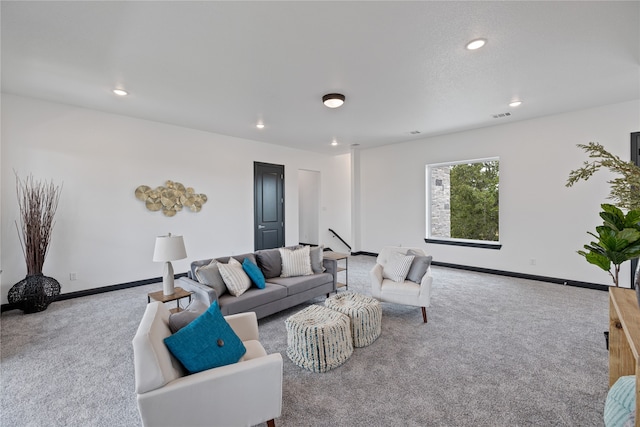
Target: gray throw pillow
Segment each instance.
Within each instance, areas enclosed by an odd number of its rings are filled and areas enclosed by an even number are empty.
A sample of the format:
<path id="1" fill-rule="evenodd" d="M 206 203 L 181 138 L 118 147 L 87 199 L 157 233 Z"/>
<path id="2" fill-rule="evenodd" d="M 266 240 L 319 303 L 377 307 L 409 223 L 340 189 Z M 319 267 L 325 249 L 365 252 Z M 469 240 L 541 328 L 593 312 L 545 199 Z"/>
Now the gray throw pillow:
<path id="1" fill-rule="evenodd" d="M 199 282 L 214 289 L 218 297 L 222 295 L 227 292 L 227 288 L 221 275 L 219 271 L 218 263 L 216 260 L 212 260 L 208 265 L 204 266 L 197 267 L 195 270 L 195 274 L 198 281 Z"/>
<path id="2" fill-rule="evenodd" d="M 204 303 L 196 299 L 193 299 L 189 306 L 182 311 L 175 313 L 170 314 L 169 319 L 169 327 L 172 333 L 175 333 L 179 330 L 186 326 L 198 317 L 207 310 L 207 308 Z"/>
<path id="3" fill-rule="evenodd" d="M 323 253 L 324 245 L 319 246 L 310 248 L 310 254 L 311 268 L 315 274 L 322 273 L 326 270 L 323 266 Z"/>
<path id="4" fill-rule="evenodd" d="M 279 251 L 276 247 L 276 249 L 270 249 L 260 250 L 256 252 L 257 265 L 259 266 L 265 277 L 265 279 L 275 278 L 280 276 L 281 272 L 282 265 L 281 256 Z"/>
<path id="5" fill-rule="evenodd" d="M 411 250 L 407 251 L 407 255 L 415 255 L 411 265 L 408 273 L 406 279 L 414 282 L 420 284 L 422 279 L 430 265 L 432 261 L 432 256 L 425 256 L 418 252 Z"/>

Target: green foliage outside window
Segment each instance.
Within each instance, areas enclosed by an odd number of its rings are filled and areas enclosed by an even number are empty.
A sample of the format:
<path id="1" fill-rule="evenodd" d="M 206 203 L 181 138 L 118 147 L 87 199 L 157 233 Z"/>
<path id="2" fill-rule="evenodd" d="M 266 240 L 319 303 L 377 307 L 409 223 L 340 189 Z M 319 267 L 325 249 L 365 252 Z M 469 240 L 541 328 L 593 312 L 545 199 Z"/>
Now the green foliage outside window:
<path id="1" fill-rule="evenodd" d="M 468 164 L 460 164 L 452 166 L 450 170 L 451 189 L 450 200 L 451 224 L 451 237 L 455 238 L 492 241 L 499 241 L 499 161 L 487 161 Z"/>

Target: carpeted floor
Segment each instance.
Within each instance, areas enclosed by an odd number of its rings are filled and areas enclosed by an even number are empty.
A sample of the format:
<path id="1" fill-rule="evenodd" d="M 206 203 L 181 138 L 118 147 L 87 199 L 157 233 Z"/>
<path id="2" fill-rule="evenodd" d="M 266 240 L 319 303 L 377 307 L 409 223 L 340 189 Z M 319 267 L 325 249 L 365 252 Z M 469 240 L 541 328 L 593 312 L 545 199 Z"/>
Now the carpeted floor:
<path id="1" fill-rule="evenodd" d="M 608 384 L 608 357 L 602 332 L 608 329 L 608 294 L 604 292 L 436 267 L 433 268 L 434 284 L 428 324 L 423 324 L 420 309 L 383 303 L 382 335 L 371 346 L 356 349 L 346 364 L 323 375 L 297 368 L 286 356 L 286 331 L 283 320 L 308 304 L 260 320 L 261 339 L 268 352 L 280 352 L 284 359 L 282 416 L 275 423 L 282 426 L 600 426 Z M 140 426 L 135 400 L 131 341 L 146 305 L 146 293 L 158 289 L 158 284 L 53 303 L 44 313 L 25 315 L 16 310 L 1 314 L 0 426 Z M 370 295 L 368 273 L 374 262 L 373 257 L 359 256 L 349 258 L 349 290 Z M 322 297 L 308 303 L 323 303 Z"/>

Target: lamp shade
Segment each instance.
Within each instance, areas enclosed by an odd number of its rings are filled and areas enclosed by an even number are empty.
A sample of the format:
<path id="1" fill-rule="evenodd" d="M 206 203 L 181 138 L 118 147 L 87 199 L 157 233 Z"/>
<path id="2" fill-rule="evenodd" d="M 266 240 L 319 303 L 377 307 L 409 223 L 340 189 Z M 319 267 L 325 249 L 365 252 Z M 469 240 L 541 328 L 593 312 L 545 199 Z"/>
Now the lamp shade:
<path id="1" fill-rule="evenodd" d="M 177 260 L 186 258 L 187 256 L 183 238 L 183 236 L 172 236 L 170 232 L 168 235 L 156 237 L 153 259 L 154 262 L 164 262 Z"/>

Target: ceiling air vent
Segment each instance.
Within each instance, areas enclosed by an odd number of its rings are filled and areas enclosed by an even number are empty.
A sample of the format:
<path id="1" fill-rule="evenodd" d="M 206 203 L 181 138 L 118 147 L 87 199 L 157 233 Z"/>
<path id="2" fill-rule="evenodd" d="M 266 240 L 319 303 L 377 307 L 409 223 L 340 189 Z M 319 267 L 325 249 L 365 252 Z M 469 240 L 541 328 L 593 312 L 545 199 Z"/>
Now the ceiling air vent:
<path id="1" fill-rule="evenodd" d="M 511 116 L 511 113 L 507 112 L 505 113 L 495 114 L 491 116 L 495 119 L 502 118 L 506 117 Z"/>

